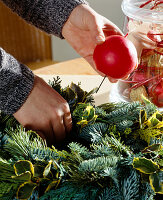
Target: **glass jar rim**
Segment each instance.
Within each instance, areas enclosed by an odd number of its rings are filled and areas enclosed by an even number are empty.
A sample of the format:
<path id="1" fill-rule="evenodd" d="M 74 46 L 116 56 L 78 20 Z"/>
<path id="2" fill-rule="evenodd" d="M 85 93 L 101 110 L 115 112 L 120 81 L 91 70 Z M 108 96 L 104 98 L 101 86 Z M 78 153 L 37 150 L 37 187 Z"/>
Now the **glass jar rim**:
<path id="1" fill-rule="evenodd" d="M 152 10 L 145 8 L 140 8 L 140 5 L 146 2 L 143 1 L 145 0 L 123 0 L 122 4 L 121 5 L 122 10 L 124 14 L 130 18 L 137 20 L 143 21 L 150 22 L 158 24 L 163 24 L 163 12 L 158 11 L 154 10 Z"/>

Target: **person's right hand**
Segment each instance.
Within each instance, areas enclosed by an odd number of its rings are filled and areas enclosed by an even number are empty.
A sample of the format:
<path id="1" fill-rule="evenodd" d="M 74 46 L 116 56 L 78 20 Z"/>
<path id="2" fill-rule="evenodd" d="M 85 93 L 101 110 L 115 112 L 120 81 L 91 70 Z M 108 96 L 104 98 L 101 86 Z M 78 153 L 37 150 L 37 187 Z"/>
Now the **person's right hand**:
<path id="1" fill-rule="evenodd" d="M 93 53 L 96 46 L 101 44 L 105 42 L 106 37 L 110 36 L 111 35 L 124 35 L 121 31 L 116 25 L 106 18 L 99 14 L 89 6 L 84 4 L 81 4 L 76 7 L 71 13 L 71 14 L 66 22 L 63 27 L 62 32 L 63 37 L 64 37 L 69 44 L 73 47 L 75 51 L 87 61 L 100 75 L 104 76 L 106 75 L 102 73 L 96 69 L 96 66 L 93 60 Z M 110 77 L 108 77 L 111 82 L 116 82 L 118 81 Z"/>
<path id="2" fill-rule="evenodd" d="M 25 128 L 36 131 L 42 138 L 47 140 L 47 143 L 51 145 L 52 144 L 59 141 L 63 140 L 68 132 L 70 132 L 72 126 L 72 122 L 70 110 L 67 102 L 52 88 L 44 81 L 40 78 L 36 76 L 35 77 L 34 86 L 32 90 L 27 99 L 20 109 L 14 114 L 14 116 Z"/>

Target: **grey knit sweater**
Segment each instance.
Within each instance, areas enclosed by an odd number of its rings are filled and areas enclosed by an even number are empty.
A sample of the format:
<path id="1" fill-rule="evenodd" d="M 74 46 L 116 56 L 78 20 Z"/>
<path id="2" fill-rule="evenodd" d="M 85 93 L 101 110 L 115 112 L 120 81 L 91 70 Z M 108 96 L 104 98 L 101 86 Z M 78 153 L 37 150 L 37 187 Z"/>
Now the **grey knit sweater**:
<path id="1" fill-rule="evenodd" d="M 0 0 L 2 1 L 15 12 L 28 22 L 32 24 L 50 34 L 55 35 L 63 39 L 61 32 L 64 24 L 75 7 L 80 4 L 87 3 L 83 0 Z M 8 54 L 0 47 L 0 110 L 7 114 L 14 114 L 23 104 L 27 98 L 33 87 L 34 80 L 34 76 L 32 72 L 29 68 L 18 62 L 15 58 Z"/>

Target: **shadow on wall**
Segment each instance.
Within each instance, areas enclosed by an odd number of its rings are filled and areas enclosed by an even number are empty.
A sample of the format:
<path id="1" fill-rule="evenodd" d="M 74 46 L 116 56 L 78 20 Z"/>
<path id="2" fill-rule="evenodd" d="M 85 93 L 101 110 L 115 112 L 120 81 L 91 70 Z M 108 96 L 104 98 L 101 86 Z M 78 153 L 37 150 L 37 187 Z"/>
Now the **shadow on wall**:
<path id="1" fill-rule="evenodd" d="M 87 0 L 90 6 L 100 14 L 107 18 L 114 23 L 122 30 L 123 26 L 124 17 L 121 7 L 122 0 Z M 67 42 L 56 37 L 52 36 L 52 54 L 53 60 L 59 61 L 63 61 L 73 59 L 79 57 L 80 57 L 70 46 Z"/>

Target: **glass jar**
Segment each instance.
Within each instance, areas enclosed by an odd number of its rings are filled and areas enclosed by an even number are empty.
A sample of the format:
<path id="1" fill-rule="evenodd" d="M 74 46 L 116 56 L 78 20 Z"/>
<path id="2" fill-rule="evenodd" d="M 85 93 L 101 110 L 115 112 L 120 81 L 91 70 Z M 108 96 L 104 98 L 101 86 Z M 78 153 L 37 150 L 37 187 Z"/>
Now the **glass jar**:
<path id="1" fill-rule="evenodd" d="M 123 0 L 122 5 L 122 9 L 125 15 L 124 32 L 127 36 L 134 44 L 137 50 L 139 63 L 137 69 L 125 80 L 120 80 L 117 85 L 118 94 L 123 100 L 132 101 L 142 101 L 142 94 L 154 103 L 157 107 L 163 108 L 163 1 L 159 0 Z"/>

